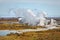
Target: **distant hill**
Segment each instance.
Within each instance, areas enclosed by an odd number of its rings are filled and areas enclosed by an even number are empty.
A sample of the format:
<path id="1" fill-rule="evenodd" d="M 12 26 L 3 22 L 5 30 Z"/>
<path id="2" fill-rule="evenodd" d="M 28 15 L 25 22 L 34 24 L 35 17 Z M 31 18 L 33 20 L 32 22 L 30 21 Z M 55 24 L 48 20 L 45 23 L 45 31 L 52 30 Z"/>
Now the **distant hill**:
<path id="1" fill-rule="evenodd" d="M 3 20 L 8 20 L 6 21 L 10 20 L 14 20 L 18 21 L 19 20 L 17 19 L 21 17 L 15 18 L 17 17 L 5 17 L 7 18 L 2 17 L 1 19 L 0 17 L 0 21 Z M 46 18 L 50 20 L 51 19 L 55 19 L 56 21 L 60 21 L 60 17 L 48 17 Z"/>
<path id="2" fill-rule="evenodd" d="M 8 17 L 6 18 L 0 18 L 0 22 L 8 21 L 6 22 L 11 21 L 15 22 L 18 21 L 18 18 L 11 17 L 13 18 Z"/>
<path id="3" fill-rule="evenodd" d="M 47 19 L 55 19 L 56 21 L 60 21 L 60 17 L 47 17 Z"/>

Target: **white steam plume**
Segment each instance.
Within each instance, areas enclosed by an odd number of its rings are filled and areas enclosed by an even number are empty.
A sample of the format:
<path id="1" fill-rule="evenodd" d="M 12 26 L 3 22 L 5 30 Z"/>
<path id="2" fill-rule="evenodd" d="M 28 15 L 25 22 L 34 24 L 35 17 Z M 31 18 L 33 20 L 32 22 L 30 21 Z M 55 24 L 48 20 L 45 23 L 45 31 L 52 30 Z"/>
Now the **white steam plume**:
<path id="1" fill-rule="evenodd" d="M 39 23 L 40 21 L 40 17 L 41 19 L 44 15 L 45 18 L 46 14 L 44 11 L 39 13 L 38 16 L 33 13 L 35 12 L 30 9 L 17 9 L 12 11 L 16 14 L 16 17 L 22 17 L 23 19 L 23 23 L 28 23 L 30 25 L 35 25 Z"/>

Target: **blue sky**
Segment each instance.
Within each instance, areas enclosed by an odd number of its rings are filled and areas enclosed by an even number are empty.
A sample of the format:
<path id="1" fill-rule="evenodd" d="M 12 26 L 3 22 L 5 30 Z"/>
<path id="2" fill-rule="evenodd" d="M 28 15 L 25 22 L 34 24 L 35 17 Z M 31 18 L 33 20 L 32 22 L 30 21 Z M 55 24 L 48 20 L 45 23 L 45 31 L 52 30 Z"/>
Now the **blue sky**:
<path id="1" fill-rule="evenodd" d="M 22 8 L 28 8 L 34 10 L 36 9 L 40 11 L 42 10 L 46 12 L 47 14 L 48 12 L 48 17 L 60 17 L 60 0 L 0 0 L 0 17 L 3 16 L 12 16 L 12 17 L 16 15 L 13 13 L 10 14 L 9 11 L 9 9 L 13 9 Z"/>

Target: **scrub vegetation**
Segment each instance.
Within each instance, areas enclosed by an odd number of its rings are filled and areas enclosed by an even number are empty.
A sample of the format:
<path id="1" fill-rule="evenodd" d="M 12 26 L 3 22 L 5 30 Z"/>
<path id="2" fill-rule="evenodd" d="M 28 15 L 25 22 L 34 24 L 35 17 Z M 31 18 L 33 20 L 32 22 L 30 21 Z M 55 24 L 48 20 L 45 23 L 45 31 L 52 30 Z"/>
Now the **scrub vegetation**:
<path id="1" fill-rule="evenodd" d="M 0 30 L 15 30 L 26 29 L 32 29 L 41 28 L 41 26 L 31 26 L 27 24 L 21 24 L 15 23 L 11 24 L 3 23 L 4 24 L 0 24 Z"/>
<path id="2" fill-rule="evenodd" d="M 21 34 L 16 33 L 14 34 L 15 33 L 8 34 L 5 36 L 0 36 L 0 40 L 60 40 L 60 29 L 54 29 L 52 30 L 44 31 L 32 32 L 28 32 Z"/>

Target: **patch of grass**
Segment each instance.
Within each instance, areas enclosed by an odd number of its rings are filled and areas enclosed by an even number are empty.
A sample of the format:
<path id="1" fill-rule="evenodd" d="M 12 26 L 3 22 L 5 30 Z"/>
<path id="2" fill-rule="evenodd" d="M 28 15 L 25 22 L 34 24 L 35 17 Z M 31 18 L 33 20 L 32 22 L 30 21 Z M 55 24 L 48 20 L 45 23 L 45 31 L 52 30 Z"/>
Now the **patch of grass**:
<path id="1" fill-rule="evenodd" d="M 12 24 L 8 24 L 2 23 L 4 24 L 0 24 L 0 30 L 15 30 L 26 29 L 32 29 L 41 28 L 41 26 L 32 26 L 25 24 L 20 24 L 16 23 Z"/>
<path id="2" fill-rule="evenodd" d="M 60 30 L 59 32 L 60 29 L 56 30 L 58 29 L 54 30 L 43 31 L 33 32 L 27 32 L 22 34 L 14 33 L 16 34 L 13 33 L 9 34 L 6 36 L 0 36 L 0 40 L 60 40 Z"/>

